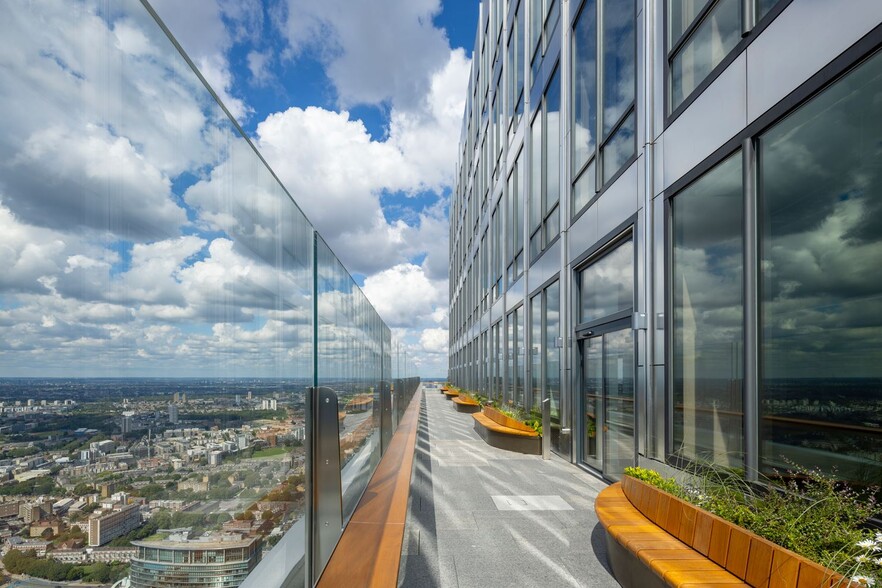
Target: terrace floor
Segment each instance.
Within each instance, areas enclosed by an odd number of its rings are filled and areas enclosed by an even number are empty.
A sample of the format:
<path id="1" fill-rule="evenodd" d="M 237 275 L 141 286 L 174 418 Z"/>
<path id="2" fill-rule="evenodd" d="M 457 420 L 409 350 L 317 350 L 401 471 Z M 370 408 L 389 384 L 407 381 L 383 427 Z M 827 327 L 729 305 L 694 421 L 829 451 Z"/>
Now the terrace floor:
<path id="1" fill-rule="evenodd" d="M 607 565 L 604 532 L 594 513 L 594 499 L 605 483 L 560 458 L 544 459 L 489 447 L 474 431 L 472 415 L 458 412 L 437 388 L 423 386 L 409 503 L 398 581 L 404 587 L 468 588 L 521 587 L 618 587 Z"/>

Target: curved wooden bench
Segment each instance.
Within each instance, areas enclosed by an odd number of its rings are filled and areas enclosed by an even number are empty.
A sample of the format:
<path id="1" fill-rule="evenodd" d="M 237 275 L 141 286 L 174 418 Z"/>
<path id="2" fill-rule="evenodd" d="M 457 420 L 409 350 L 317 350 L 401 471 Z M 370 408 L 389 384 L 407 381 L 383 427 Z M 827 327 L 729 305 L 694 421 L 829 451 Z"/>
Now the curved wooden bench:
<path id="1" fill-rule="evenodd" d="M 614 484 L 603 490 L 596 499 L 595 508 L 598 518 L 607 532 L 607 552 L 615 578 L 625 588 L 662 588 L 670 586 L 691 588 L 717 586 L 751 586 L 755 588 L 827 588 L 838 585 L 843 578 L 829 570 L 746 530 L 630 476 L 625 476 L 622 482 Z"/>
<path id="2" fill-rule="evenodd" d="M 448 390 L 443 392 L 443 393 L 449 401 L 450 400 L 458 396 L 459 396 L 459 392 L 454 390 Z"/>
<path id="3" fill-rule="evenodd" d="M 539 435 L 533 428 L 507 416 L 490 407 L 484 407 L 483 412 L 472 414 L 475 430 L 487 444 L 502 449 L 528 454 L 541 455 L 541 440 Z"/>
<path id="4" fill-rule="evenodd" d="M 460 396 L 453 398 L 456 410 L 460 412 L 471 413 L 475 413 L 481 410 L 481 404 L 470 398 L 460 395 Z"/>

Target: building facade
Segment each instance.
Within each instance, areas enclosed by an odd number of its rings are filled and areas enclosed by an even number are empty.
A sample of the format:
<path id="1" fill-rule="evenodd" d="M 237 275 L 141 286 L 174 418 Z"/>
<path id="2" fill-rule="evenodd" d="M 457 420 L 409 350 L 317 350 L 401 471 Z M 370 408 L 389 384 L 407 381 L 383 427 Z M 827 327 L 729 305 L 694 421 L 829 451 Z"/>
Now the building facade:
<path id="1" fill-rule="evenodd" d="M 546 437 L 553 452 L 613 480 L 629 465 L 707 461 L 742 470 L 750 479 L 791 466 L 818 467 L 858 484 L 882 483 L 882 288 L 877 269 L 882 262 L 882 4 L 870 0 L 836 3 L 819 0 L 569 0 L 486 0 L 482 3 L 459 154 L 457 184 L 450 209 L 450 381 L 551 417 Z"/>
<path id="2" fill-rule="evenodd" d="M 222 588 L 239 586 L 260 561 L 263 544 L 258 536 L 249 538 L 225 541 L 176 541 L 132 542 L 139 552 L 131 560 L 130 582 L 132 588 L 162 588 L 181 586 Z"/>
<path id="3" fill-rule="evenodd" d="M 119 507 L 108 513 L 94 516 L 89 521 L 89 547 L 97 547 L 103 545 L 118 537 L 125 535 L 140 526 L 141 522 L 140 505 L 133 504 Z"/>

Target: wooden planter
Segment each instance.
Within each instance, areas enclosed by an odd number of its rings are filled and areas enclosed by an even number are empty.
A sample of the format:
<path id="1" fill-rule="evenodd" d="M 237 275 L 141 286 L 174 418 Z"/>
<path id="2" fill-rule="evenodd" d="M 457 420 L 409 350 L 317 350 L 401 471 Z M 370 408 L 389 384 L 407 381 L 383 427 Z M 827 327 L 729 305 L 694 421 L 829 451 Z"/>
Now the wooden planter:
<path id="1" fill-rule="evenodd" d="M 452 399 L 455 407 L 458 412 L 469 413 L 475 413 L 481 411 L 481 405 L 477 402 L 461 395 Z"/>
<path id="2" fill-rule="evenodd" d="M 502 449 L 526 454 L 541 455 L 541 438 L 532 427 L 508 417 L 499 411 L 490 407 L 484 406 L 483 411 L 472 414 L 475 430 L 487 444 Z"/>
<path id="3" fill-rule="evenodd" d="M 629 502 L 653 523 L 749 585 L 758 588 L 792 587 L 797 588 L 826 588 L 832 586 L 848 586 L 848 582 L 835 572 L 771 542 L 751 532 L 635 478 L 625 475 L 622 480 L 622 489 Z"/>

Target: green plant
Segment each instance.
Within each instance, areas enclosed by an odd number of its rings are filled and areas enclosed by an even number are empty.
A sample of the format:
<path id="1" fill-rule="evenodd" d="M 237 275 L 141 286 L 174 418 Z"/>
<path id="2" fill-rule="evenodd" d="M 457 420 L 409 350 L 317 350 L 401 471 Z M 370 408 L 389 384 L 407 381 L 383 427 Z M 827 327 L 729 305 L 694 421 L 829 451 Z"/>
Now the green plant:
<path id="1" fill-rule="evenodd" d="M 882 577 L 882 534 L 866 528 L 867 521 L 880 512 L 874 497 L 876 489 L 859 492 L 820 471 L 793 466 L 791 470 L 773 478 L 763 478 L 761 484 L 753 484 L 745 480 L 741 472 L 709 463 L 696 463 L 688 470 L 695 482 L 683 485 L 672 478 L 665 478 L 655 471 L 643 468 L 626 468 L 624 473 L 701 507 L 760 536 L 836 571 L 859 585 L 874 586 L 876 578 Z"/>

